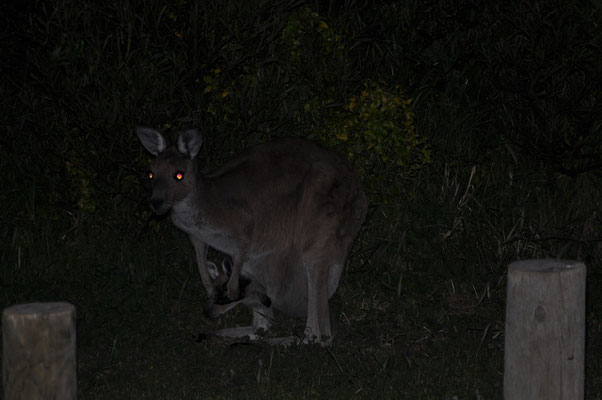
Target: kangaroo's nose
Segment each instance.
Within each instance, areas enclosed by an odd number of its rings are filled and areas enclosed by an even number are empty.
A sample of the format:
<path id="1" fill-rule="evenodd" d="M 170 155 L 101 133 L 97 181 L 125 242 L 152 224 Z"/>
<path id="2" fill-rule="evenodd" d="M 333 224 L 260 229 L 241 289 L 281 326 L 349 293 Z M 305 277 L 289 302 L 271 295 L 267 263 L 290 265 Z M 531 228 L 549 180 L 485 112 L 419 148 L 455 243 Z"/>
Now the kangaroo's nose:
<path id="1" fill-rule="evenodd" d="M 164 199 L 160 198 L 151 198 L 150 205 L 151 209 L 155 214 L 160 215 L 161 215 L 168 211 L 169 207 L 165 203 Z"/>

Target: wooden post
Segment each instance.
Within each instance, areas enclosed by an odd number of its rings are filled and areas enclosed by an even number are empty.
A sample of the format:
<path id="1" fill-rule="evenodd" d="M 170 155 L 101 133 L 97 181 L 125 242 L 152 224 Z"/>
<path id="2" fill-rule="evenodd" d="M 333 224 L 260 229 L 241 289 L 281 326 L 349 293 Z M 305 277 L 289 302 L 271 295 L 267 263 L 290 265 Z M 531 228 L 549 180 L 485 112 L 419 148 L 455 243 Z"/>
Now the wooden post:
<path id="1" fill-rule="evenodd" d="M 505 335 L 504 400 L 582 400 L 584 395 L 585 313 L 586 266 L 578 261 L 545 259 L 547 260 L 529 260 L 512 263 L 508 269 Z"/>
<path id="2" fill-rule="evenodd" d="M 35 303 L 16 305 L 4 309 L 2 319 L 3 351 L 3 387 L 5 400 L 23 400 L 76 399 L 76 349 L 75 308 L 71 303 L 56 302 L 58 303 Z"/>

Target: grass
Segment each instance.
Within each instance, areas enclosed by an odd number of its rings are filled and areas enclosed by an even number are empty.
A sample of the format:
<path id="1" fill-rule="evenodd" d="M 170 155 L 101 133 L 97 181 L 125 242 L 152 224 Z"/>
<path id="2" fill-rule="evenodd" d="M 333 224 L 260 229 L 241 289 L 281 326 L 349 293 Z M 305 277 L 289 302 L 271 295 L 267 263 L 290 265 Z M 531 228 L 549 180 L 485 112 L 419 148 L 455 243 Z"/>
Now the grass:
<path id="1" fill-rule="evenodd" d="M 66 300 L 78 306 L 78 387 L 80 399 L 125 398 L 342 398 L 497 399 L 502 397 L 505 286 L 506 266 L 513 260 L 552 257 L 581 259 L 588 265 L 586 399 L 600 399 L 602 305 L 600 184 L 601 120 L 600 5 L 596 2 L 494 2 L 482 7 L 467 1 L 438 2 L 296 1 L 118 2 L 56 0 L 15 6 L 2 4 L 0 115 L 0 308 L 20 302 Z M 213 340 L 197 342 L 198 333 L 249 321 L 248 311 L 240 309 L 213 322 L 202 317 L 204 297 L 188 239 L 165 219 L 150 216 L 142 176 L 148 157 L 131 131 L 140 122 L 174 133 L 183 126 L 199 125 L 205 134 L 201 156 L 205 168 L 215 167 L 248 145 L 277 136 L 302 135 L 352 157 L 371 199 L 369 216 L 355 244 L 338 292 L 330 303 L 335 340 L 329 349 L 312 346 L 286 348 Z M 283 318 L 276 329 L 301 334 L 304 321 Z M 361 108 L 349 106 L 364 98 Z"/>

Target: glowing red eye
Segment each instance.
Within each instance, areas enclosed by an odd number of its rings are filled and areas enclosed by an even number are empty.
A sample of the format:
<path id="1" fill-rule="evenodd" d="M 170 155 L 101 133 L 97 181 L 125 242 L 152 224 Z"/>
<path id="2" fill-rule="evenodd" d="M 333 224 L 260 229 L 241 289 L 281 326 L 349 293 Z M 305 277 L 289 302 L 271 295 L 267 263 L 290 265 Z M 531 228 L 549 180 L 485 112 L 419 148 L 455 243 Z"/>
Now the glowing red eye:
<path id="1" fill-rule="evenodd" d="M 148 172 L 148 177 L 149 179 L 153 179 L 154 176 L 152 172 Z"/>
<path id="2" fill-rule="evenodd" d="M 174 176 L 177 181 L 182 180 L 184 176 L 182 172 L 176 172 L 175 176 Z"/>

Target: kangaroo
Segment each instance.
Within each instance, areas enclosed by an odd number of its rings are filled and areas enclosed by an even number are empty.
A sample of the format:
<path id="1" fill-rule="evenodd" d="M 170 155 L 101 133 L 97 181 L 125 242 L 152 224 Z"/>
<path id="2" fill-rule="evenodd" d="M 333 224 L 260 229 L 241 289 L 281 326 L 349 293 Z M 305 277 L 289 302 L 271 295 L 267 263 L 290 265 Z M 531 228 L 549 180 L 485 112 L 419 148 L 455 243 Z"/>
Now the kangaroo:
<path id="1" fill-rule="evenodd" d="M 204 314 L 214 317 L 233 308 L 232 304 L 216 304 L 222 285 L 226 284 L 228 302 L 244 304 L 253 310 L 252 326 L 224 329 L 213 333 L 233 337 L 253 336 L 261 329 L 268 330 L 273 320 L 273 310 L 306 318 L 303 343 L 316 342 L 326 345 L 330 343 L 331 335 L 328 301 L 337 289 L 347 254 L 366 216 L 367 201 L 359 181 L 343 159 L 307 140 L 296 138 L 283 138 L 251 147 L 221 167 L 205 175 L 199 171 L 197 158 L 203 137 L 197 128 L 189 128 L 180 133 L 175 146 L 169 146 L 163 136 L 154 128 L 139 126 L 134 130 L 142 144 L 155 158 L 151 161 L 149 175 L 152 185 L 150 204 L 152 211 L 159 215 L 171 212 L 171 222 L 188 235 L 195 249 L 199 273 L 208 298 Z M 230 256 L 231 272 L 218 271 L 211 276 L 207 259 L 208 246 Z M 239 283 L 241 273 L 252 282 L 241 299 Z"/>

